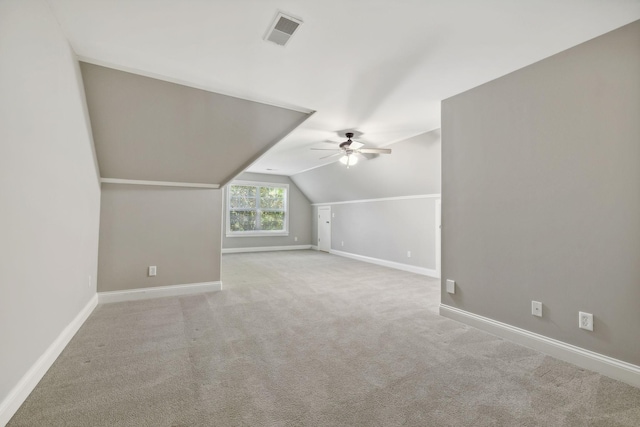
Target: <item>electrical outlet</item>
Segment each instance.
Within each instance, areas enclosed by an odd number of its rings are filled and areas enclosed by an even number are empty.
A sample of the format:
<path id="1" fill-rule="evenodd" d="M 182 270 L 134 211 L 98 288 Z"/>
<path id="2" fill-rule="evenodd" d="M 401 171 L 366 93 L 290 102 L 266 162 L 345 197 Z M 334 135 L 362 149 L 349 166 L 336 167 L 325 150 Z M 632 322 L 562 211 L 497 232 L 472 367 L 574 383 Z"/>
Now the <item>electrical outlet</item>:
<path id="1" fill-rule="evenodd" d="M 455 294 L 455 281 L 453 280 L 447 279 L 446 282 L 446 291 L 451 294 Z"/>
<path id="2" fill-rule="evenodd" d="M 341 245 L 343 248 L 344 244 L 344 241 L 341 241 Z"/>
<path id="3" fill-rule="evenodd" d="M 589 313 L 581 312 L 579 312 L 579 327 L 586 330 L 593 331 L 593 314 Z"/>
<path id="4" fill-rule="evenodd" d="M 332 218 L 335 218 L 335 213 L 332 213 Z"/>
<path id="5" fill-rule="evenodd" d="M 407 251 L 407 257 L 410 258 L 411 258 L 411 251 Z"/>
<path id="6" fill-rule="evenodd" d="M 155 266 L 149 266 L 148 269 L 148 276 L 151 277 L 156 276 L 157 274 L 157 267 Z"/>
<path id="7" fill-rule="evenodd" d="M 298 241 L 298 237 L 296 236 L 294 237 L 294 241 L 298 242 L 296 241 Z"/>
<path id="8" fill-rule="evenodd" d="M 531 309 L 532 311 L 532 315 L 540 317 L 542 317 L 542 303 L 537 301 L 532 301 Z"/>

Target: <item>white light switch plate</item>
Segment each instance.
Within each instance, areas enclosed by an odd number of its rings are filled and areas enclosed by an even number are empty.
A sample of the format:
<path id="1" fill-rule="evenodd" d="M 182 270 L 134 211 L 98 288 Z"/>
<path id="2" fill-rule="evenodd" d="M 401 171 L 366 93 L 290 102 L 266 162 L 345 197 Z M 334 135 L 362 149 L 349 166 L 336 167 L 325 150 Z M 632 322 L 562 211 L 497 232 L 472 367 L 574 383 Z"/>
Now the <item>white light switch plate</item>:
<path id="1" fill-rule="evenodd" d="M 532 307 L 531 305 L 532 315 L 540 317 L 542 317 L 542 303 L 537 301 L 532 301 Z"/>
<path id="2" fill-rule="evenodd" d="M 451 294 L 455 294 L 455 281 L 453 280 L 447 279 L 446 282 L 446 288 L 447 292 Z"/>

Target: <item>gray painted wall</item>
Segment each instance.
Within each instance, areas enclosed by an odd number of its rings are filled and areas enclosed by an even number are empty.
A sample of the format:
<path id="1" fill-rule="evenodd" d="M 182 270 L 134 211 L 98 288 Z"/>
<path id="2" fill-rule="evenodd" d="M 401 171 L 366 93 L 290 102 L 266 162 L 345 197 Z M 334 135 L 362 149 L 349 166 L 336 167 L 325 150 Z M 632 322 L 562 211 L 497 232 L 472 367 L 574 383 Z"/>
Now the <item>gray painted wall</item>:
<path id="1" fill-rule="evenodd" d="M 425 198 L 419 199 L 391 200 L 361 203 L 331 205 L 332 215 L 332 249 L 379 259 L 435 270 L 435 201 L 440 198 Z M 314 227 L 315 245 L 317 245 L 317 234 L 318 206 L 314 206 Z M 411 258 L 407 256 L 407 251 L 411 251 Z"/>
<path id="2" fill-rule="evenodd" d="M 292 180 L 286 176 L 251 173 L 243 173 L 235 179 L 240 180 L 289 184 L 289 236 L 269 236 L 247 237 L 226 237 L 226 196 L 223 201 L 224 206 L 223 215 L 223 231 L 222 248 L 246 248 L 263 247 L 286 246 L 311 245 L 311 206 L 309 201 Z"/>
<path id="3" fill-rule="evenodd" d="M 216 281 L 220 280 L 220 264 L 222 191 L 209 189 L 102 184 L 102 196 L 98 266 L 98 292 Z M 147 277 L 147 268 L 152 265 L 157 266 L 157 277 Z"/>
<path id="4" fill-rule="evenodd" d="M 443 102 L 443 277 L 457 280 L 458 290 L 454 297 L 441 290 L 443 303 L 635 364 L 640 365 L 640 122 L 640 21 L 636 22 Z M 594 314 L 594 332 L 578 329 L 578 310 Z M 543 302 L 543 319 L 531 315 L 531 299 Z"/>
<path id="5" fill-rule="evenodd" d="M 2 202 L 0 217 L 0 402 L 4 401 L 22 377 L 95 295 L 96 284 L 100 190 L 81 78 L 77 61 L 45 1 L 6 1 L 0 3 L 0 190 Z"/>
<path id="6" fill-rule="evenodd" d="M 436 130 L 390 145 L 392 154 L 361 162 L 348 169 L 339 162 L 296 175 L 292 178 L 315 203 L 337 202 L 440 193 L 440 131 Z M 389 200 L 361 203 L 329 204 L 335 216 L 332 220 L 332 249 L 404 264 L 435 270 L 435 198 L 421 199 Z M 314 206 L 311 225 L 312 243 L 317 246 L 317 206 Z M 412 251 L 411 258 L 407 258 L 407 251 Z"/>

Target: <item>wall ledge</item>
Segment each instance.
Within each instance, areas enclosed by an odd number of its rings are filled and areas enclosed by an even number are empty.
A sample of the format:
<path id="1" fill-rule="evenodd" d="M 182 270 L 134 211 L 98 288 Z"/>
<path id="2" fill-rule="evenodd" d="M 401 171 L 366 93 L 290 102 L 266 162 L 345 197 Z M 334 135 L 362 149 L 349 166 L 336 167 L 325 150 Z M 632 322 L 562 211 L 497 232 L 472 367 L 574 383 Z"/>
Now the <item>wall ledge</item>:
<path id="1" fill-rule="evenodd" d="M 416 199 L 437 198 L 441 198 L 441 193 L 435 194 L 429 194 L 417 195 L 401 196 L 380 198 L 370 199 L 362 199 L 346 201 L 328 202 L 312 203 L 311 206 L 323 206 L 334 205 L 347 204 L 360 203 L 381 202 L 386 201 L 405 200 Z"/>
<path id="2" fill-rule="evenodd" d="M 108 178 L 101 178 L 100 182 L 108 184 L 134 185 L 143 186 L 152 186 L 175 187 L 200 188 L 215 189 L 219 189 L 219 185 L 217 184 L 198 183 L 176 182 L 141 180 L 122 179 Z"/>
<path id="3" fill-rule="evenodd" d="M 335 250 L 331 249 L 329 253 L 336 255 L 353 259 L 378 265 L 427 276 L 435 278 L 439 278 L 435 269 L 430 269 L 406 264 L 385 260 L 361 255 L 352 253 Z"/>
<path id="4" fill-rule="evenodd" d="M 257 247 L 235 248 L 223 248 L 222 251 L 223 254 L 234 253 L 260 252 L 278 251 L 301 250 L 307 250 L 313 247 L 310 245 L 297 245 L 293 246 L 275 246 Z"/>
<path id="5" fill-rule="evenodd" d="M 98 292 L 98 300 L 100 304 L 128 301 L 140 300 L 164 297 L 187 295 L 218 291 L 222 290 L 222 281 L 207 282 L 154 287 L 125 290 L 102 292 Z"/>
<path id="6" fill-rule="evenodd" d="M 640 388 L 640 366 L 635 365 L 541 335 L 507 324 L 440 303 L 440 315 L 469 325 L 508 340 L 586 369 L 594 371 L 606 376 Z"/>
<path id="7" fill-rule="evenodd" d="M 7 424 L 37 385 L 52 365 L 98 304 L 98 296 L 94 295 L 86 305 L 66 327 L 61 332 L 58 336 L 23 376 L 6 397 L 0 404 L 0 425 L 3 426 Z"/>

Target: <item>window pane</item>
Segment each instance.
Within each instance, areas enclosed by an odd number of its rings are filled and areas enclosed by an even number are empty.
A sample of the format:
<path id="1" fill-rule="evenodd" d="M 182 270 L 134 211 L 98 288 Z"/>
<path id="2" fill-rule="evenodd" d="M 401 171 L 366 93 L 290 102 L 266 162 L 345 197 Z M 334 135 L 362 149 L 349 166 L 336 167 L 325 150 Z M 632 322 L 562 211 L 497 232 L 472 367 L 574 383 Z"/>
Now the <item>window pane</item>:
<path id="1" fill-rule="evenodd" d="M 256 224 L 257 215 L 255 211 L 242 211 L 234 210 L 230 212 L 230 227 L 231 231 L 248 231 L 257 229 Z"/>
<path id="2" fill-rule="evenodd" d="M 261 187 L 260 190 L 260 194 L 261 198 L 283 198 L 285 189 L 284 188 L 270 187 Z"/>
<path id="3" fill-rule="evenodd" d="M 282 187 L 247 183 L 239 183 L 229 185 L 228 206 L 229 223 L 228 228 L 230 233 L 254 232 L 258 233 L 263 232 L 285 231 L 287 218 L 286 211 L 288 191 L 286 186 Z"/>
<path id="4" fill-rule="evenodd" d="M 230 198 L 229 200 L 231 209 L 241 209 L 256 208 L 256 203 L 257 189 L 255 186 L 243 185 L 230 185 Z"/>
<path id="5" fill-rule="evenodd" d="M 256 186 L 235 185 L 231 185 L 230 187 L 231 197 L 251 197 L 256 198 Z"/>
<path id="6" fill-rule="evenodd" d="M 283 188 L 269 187 L 260 187 L 260 207 L 263 209 L 284 209 L 286 193 L 286 190 Z"/>
<path id="7" fill-rule="evenodd" d="M 279 230 L 284 230 L 284 222 L 285 216 L 284 212 L 262 212 L 261 216 L 261 220 L 262 230 L 272 230 L 270 231 Z"/>
<path id="8" fill-rule="evenodd" d="M 230 209 L 250 209 L 256 207 L 256 199 L 248 196 L 243 197 L 237 196 L 232 196 L 230 199 Z"/>
<path id="9" fill-rule="evenodd" d="M 284 208 L 284 199 L 280 198 L 272 198 L 264 197 L 266 198 L 261 198 L 260 203 L 262 209 L 276 209 L 283 210 Z"/>

